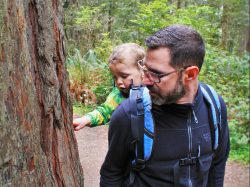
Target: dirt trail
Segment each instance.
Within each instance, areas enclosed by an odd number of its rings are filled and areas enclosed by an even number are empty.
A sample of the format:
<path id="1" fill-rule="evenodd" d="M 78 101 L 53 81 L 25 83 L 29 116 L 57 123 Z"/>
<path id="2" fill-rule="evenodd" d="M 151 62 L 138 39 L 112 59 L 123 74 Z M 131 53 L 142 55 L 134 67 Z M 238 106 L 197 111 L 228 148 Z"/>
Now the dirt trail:
<path id="1" fill-rule="evenodd" d="M 87 127 L 75 133 L 77 139 L 80 157 L 81 164 L 84 169 L 84 179 L 85 187 L 99 187 L 99 176 L 100 178 L 99 172 L 100 168 L 105 156 L 108 147 L 107 144 L 107 138 L 108 126 L 99 126 L 101 127 L 89 128 Z M 226 170 L 225 182 L 224 187 L 249 187 L 249 166 L 240 165 L 234 162 L 228 162 Z"/>

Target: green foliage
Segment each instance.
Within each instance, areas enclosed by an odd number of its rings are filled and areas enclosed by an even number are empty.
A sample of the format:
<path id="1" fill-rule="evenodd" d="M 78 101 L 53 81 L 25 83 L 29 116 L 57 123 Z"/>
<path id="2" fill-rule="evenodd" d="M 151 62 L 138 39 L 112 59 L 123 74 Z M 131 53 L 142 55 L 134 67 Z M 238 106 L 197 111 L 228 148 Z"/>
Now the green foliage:
<path id="1" fill-rule="evenodd" d="M 102 23 L 100 17 L 101 17 L 100 8 L 98 7 L 80 7 L 80 8 L 75 18 L 75 29 L 79 31 L 81 31 L 81 39 L 84 41 L 85 45 L 84 47 L 88 49 L 91 48 L 93 48 L 95 45 L 96 39 L 97 41 L 100 37 L 100 34 L 98 34 L 102 27 Z"/>
<path id="2" fill-rule="evenodd" d="M 231 125 L 230 128 L 230 140 L 231 144 L 230 159 L 233 160 L 237 160 L 246 163 L 250 164 L 250 157 L 249 136 L 246 136 L 250 134 L 247 134 L 239 133 L 236 125 Z M 236 121 L 235 123 L 237 123 Z"/>
<path id="3" fill-rule="evenodd" d="M 69 55 L 67 59 L 67 68 L 69 72 L 69 77 L 71 82 L 78 82 L 79 84 L 83 84 L 89 88 L 94 92 L 97 97 L 97 104 L 100 104 L 105 101 L 106 98 L 112 88 L 112 77 L 108 68 L 107 64 L 99 60 L 93 50 L 89 50 L 85 55 L 81 55 L 80 51 L 76 49 L 74 54 L 73 55 Z"/>
<path id="4" fill-rule="evenodd" d="M 81 53 L 79 50 L 75 49 L 75 53 L 73 55 L 69 55 L 66 62 L 67 68 L 69 72 L 70 80 L 75 81 L 73 82 L 78 82 L 81 84 L 82 84 L 93 81 L 92 80 L 92 75 L 95 71 L 95 69 L 100 68 L 105 68 L 105 64 L 98 60 L 93 50 L 89 50 L 85 55 L 81 55 Z"/>
<path id="5" fill-rule="evenodd" d="M 112 41 L 109 36 L 111 34 L 107 33 L 103 33 L 102 35 L 102 39 L 97 42 L 95 49 L 95 51 L 100 60 L 104 62 L 108 63 L 108 59 L 113 49 L 117 44 L 118 46 L 118 43 L 123 43 L 120 41 Z"/>
<path id="6" fill-rule="evenodd" d="M 179 9 L 176 10 L 176 16 L 172 16 L 173 20 L 173 23 L 177 23 L 191 26 L 199 32 L 206 41 L 206 43 L 217 45 L 219 40 L 219 23 L 218 16 L 215 9 L 211 7 L 207 6 L 199 6 L 199 7 L 190 5 L 192 6 L 187 7 Z"/>
<path id="7" fill-rule="evenodd" d="M 66 36 L 68 37 L 67 43 L 69 46 L 68 52 L 72 54 L 72 48 L 77 48 L 81 51 L 86 53 L 89 49 L 93 49 L 95 46 L 97 41 L 98 41 L 102 38 L 103 24 L 101 17 L 102 17 L 101 11 L 101 7 L 96 7 L 82 6 L 78 8 L 79 7 L 74 7 L 67 8 L 65 12 L 66 16 L 65 23 Z"/>
<path id="8" fill-rule="evenodd" d="M 221 24 L 225 24 L 225 28 L 221 31 L 224 36 L 225 43 L 226 45 L 221 47 L 231 52 L 236 52 L 236 53 L 241 55 L 244 51 L 247 38 L 249 35 L 249 30 L 248 32 L 249 26 L 249 7 L 250 5 L 248 0 L 224 0 L 223 3 L 223 9 L 222 18 L 224 18 Z"/>
<path id="9" fill-rule="evenodd" d="M 75 19 L 75 23 L 80 26 L 82 27 L 80 28 L 89 28 L 93 27 L 91 26 L 96 24 L 91 24 L 90 21 L 90 20 L 94 20 L 92 18 L 95 17 L 99 17 L 96 15 L 99 11 L 99 8 L 97 7 L 80 7 L 79 11 L 77 13 L 77 17 Z M 99 20 L 95 20 L 97 22 L 96 26 L 99 27 L 101 26 Z"/>
<path id="10" fill-rule="evenodd" d="M 136 28 L 140 31 L 140 36 L 139 40 L 144 40 L 146 36 L 150 35 L 154 33 L 160 29 L 173 24 L 182 24 L 191 26 L 197 30 L 206 40 L 207 42 L 215 44 L 218 42 L 219 29 L 218 20 L 215 9 L 211 7 L 207 6 L 195 6 L 191 5 L 184 8 L 177 9 L 176 5 L 167 3 L 166 0 L 156 0 L 148 4 L 139 4 L 139 11 L 136 16 L 136 19 L 130 21 L 136 24 Z"/>
<path id="11" fill-rule="evenodd" d="M 88 112 L 93 111 L 91 110 L 95 109 L 95 106 L 93 105 L 88 105 L 86 106 L 76 102 L 77 103 L 73 103 L 73 114 L 75 114 L 81 116 L 82 116 Z"/>
<path id="12" fill-rule="evenodd" d="M 131 19 L 135 19 L 135 15 L 137 14 L 139 8 L 138 5 L 139 0 L 126 0 L 120 1 L 119 0 L 113 5 L 113 9 L 111 12 L 111 16 L 110 14 L 112 26 L 110 31 L 112 40 L 117 40 L 117 39 L 122 41 L 122 43 L 127 42 L 134 42 L 136 38 L 137 32 L 137 28 L 135 31 L 133 28 L 134 23 L 130 22 Z"/>
<path id="13" fill-rule="evenodd" d="M 211 85 L 215 88 L 218 93 L 222 95 L 225 101 L 228 108 L 228 119 L 230 131 L 231 151 L 230 158 L 244 161 L 249 163 L 249 145 L 250 141 L 249 136 L 250 127 L 249 114 L 249 63 L 249 53 L 242 57 L 237 56 L 229 53 L 225 51 L 219 50 L 208 45 L 207 48 L 207 52 L 205 62 L 200 75 L 200 78 L 202 81 Z"/>
<path id="14" fill-rule="evenodd" d="M 67 39 L 67 52 L 69 55 L 67 61 L 67 65 L 70 75 L 70 79 L 79 80 L 93 90 L 97 97 L 97 103 L 103 103 L 112 86 L 112 79 L 107 66 L 108 58 L 113 48 L 118 44 L 126 42 L 134 42 L 143 45 L 145 38 L 152 34 L 158 30 L 172 24 L 182 24 L 189 25 L 196 29 L 201 34 L 205 41 L 206 45 L 206 58 L 200 76 L 201 81 L 209 84 L 215 88 L 223 97 L 228 107 L 228 118 L 230 130 L 231 146 L 230 158 L 244 161 L 249 163 L 249 133 L 250 129 L 249 112 L 249 53 L 242 55 L 245 48 L 247 28 L 249 21 L 248 11 L 249 5 L 247 0 L 240 1 L 236 0 L 193 1 L 195 0 L 181 1 L 177 6 L 176 1 L 156 0 L 134 0 L 130 1 L 126 0 L 101 0 L 97 1 L 86 1 L 82 2 L 83 7 L 70 7 L 65 10 L 65 31 Z M 223 40 L 226 35 L 227 45 L 225 51 L 221 49 Z M 224 25 L 223 18 L 226 18 L 227 25 Z M 86 53 L 89 51 L 88 55 L 81 55 Z"/>
<path id="15" fill-rule="evenodd" d="M 200 78 L 205 82 L 212 85 L 223 97 L 229 109 L 228 114 L 229 120 L 233 125 L 233 119 L 237 119 L 237 124 L 234 124 L 239 127 L 240 131 L 245 133 L 249 132 L 249 110 L 248 112 L 249 106 L 249 53 L 242 57 L 237 56 L 221 50 L 207 46 L 207 52 L 205 61 L 204 66 L 201 73 Z"/>
<path id="16" fill-rule="evenodd" d="M 108 81 L 106 82 L 110 84 L 102 85 L 104 84 L 99 84 L 98 86 L 93 89 L 95 90 L 93 90 L 97 98 L 97 104 L 99 104 L 103 103 L 106 99 L 108 95 L 111 91 L 112 87 L 111 88 L 112 83 L 111 85 L 112 82 L 108 82 Z"/>
<path id="17" fill-rule="evenodd" d="M 135 19 L 131 20 L 131 22 L 135 24 L 135 28 L 138 30 L 139 34 L 138 33 L 139 40 L 144 40 L 145 36 L 149 35 L 166 26 L 171 23 L 170 12 L 174 10 L 175 9 L 173 5 L 167 5 L 166 0 L 157 0 L 147 4 L 139 3 L 139 10 L 137 14 L 136 15 Z"/>

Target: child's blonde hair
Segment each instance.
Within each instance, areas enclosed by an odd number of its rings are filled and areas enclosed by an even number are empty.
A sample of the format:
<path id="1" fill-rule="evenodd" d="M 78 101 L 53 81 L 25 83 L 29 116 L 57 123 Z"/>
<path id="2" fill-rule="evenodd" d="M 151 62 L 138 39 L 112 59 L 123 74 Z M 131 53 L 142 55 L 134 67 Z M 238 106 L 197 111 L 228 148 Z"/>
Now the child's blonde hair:
<path id="1" fill-rule="evenodd" d="M 112 53 L 109 58 L 109 65 L 111 65 L 117 63 L 124 63 L 125 59 L 129 58 L 127 57 L 134 59 L 134 60 L 132 63 L 137 66 L 137 62 L 145 57 L 145 53 L 146 55 L 144 48 L 138 45 L 139 44 L 131 43 L 124 43 L 126 44 L 122 44 L 114 48 L 114 49 L 112 52 Z"/>

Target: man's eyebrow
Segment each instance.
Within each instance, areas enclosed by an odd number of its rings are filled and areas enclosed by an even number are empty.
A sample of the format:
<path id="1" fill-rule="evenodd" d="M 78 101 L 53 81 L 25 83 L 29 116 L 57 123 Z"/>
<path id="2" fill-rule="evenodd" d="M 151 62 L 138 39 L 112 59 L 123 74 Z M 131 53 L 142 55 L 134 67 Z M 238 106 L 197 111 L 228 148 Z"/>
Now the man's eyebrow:
<path id="1" fill-rule="evenodd" d="M 148 70 L 154 73 L 159 74 L 164 74 L 164 72 L 154 69 L 148 68 L 147 66 L 147 70 Z"/>

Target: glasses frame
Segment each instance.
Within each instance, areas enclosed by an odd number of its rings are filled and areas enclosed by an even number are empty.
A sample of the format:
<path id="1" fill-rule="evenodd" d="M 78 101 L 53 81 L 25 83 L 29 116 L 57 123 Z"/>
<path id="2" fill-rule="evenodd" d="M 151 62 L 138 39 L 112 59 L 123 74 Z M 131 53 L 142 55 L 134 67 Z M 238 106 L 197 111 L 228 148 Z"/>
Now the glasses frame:
<path id="1" fill-rule="evenodd" d="M 159 83 L 161 82 L 161 78 L 165 77 L 173 73 L 177 72 L 182 71 L 191 66 L 192 65 L 189 65 L 179 69 L 166 73 L 158 74 L 148 70 L 145 66 L 146 65 L 141 65 L 141 63 L 144 64 L 144 61 L 143 60 L 139 60 L 137 63 L 139 67 L 143 72 L 150 80 L 151 81 L 155 83 Z M 151 78 L 152 76 L 152 75 L 158 78 L 158 80 L 157 81 Z"/>

